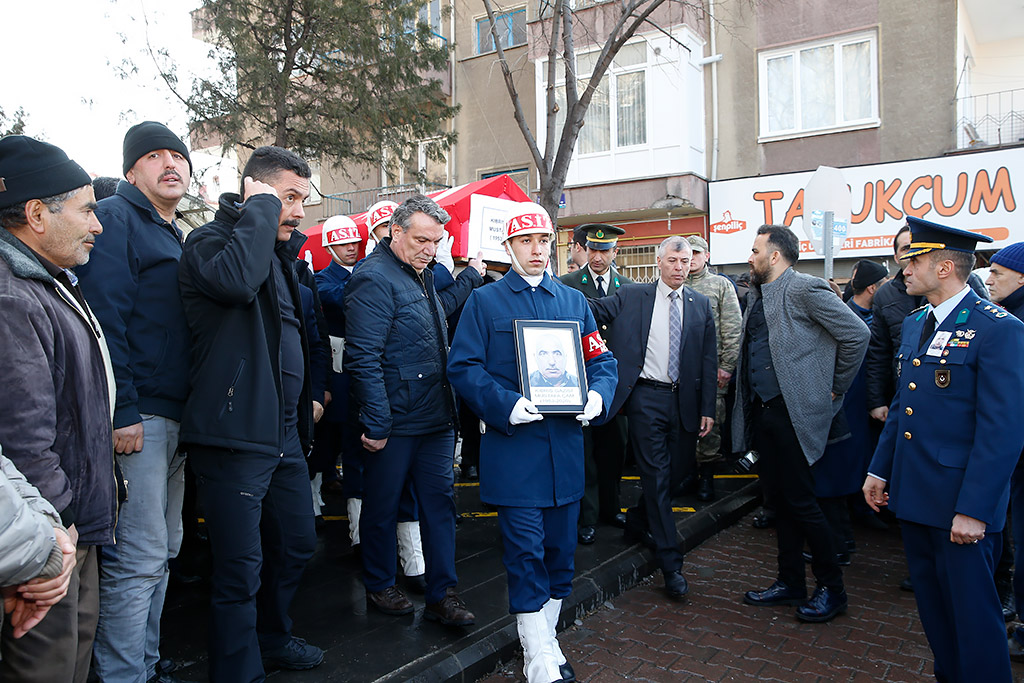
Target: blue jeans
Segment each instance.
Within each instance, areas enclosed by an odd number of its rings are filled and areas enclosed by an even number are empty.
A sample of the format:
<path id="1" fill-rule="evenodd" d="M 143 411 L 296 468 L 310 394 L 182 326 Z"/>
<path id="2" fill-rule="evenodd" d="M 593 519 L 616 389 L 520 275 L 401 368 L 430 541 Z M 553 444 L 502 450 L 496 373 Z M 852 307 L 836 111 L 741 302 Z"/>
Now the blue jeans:
<path id="1" fill-rule="evenodd" d="M 160 622 L 168 580 L 168 560 L 178 554 L 182 539 L 182 507 L 184 488 L 184 458 L 177 453 L 179 422 L 159 416 L 143 415 L 144 442 L 142 452 L 116 456 L 124 478 L 128 483 L 128 499 L 120 506 L 115 533 L 116 544 L 101 548 L 100 577 L 100 612 L 94 647 L 95 667 L 102 681 L 113 683 L 143 683 L 153 676 L 159 659 Z"/>
<path id="2" fill-rule="evenodd" d="M 219 683 L 262 681 L 264 677 L 260 648 L 275 649 L 286 644 L 291 638 L 292 621 L 288 613 L 306 563 L 315 550 L 316 538 L 307 466 L 295 429 L 290 431 L 282 457 L 208 447 L 190 447 L 189 458 L 197 477 L 199 498 L 203 508 L 213 556 L 209 643 L 210 679 Z"/>
<path id="3" fill-rule="evenodd" d="M 412 482 L 418 509 L 426 571 L 426 603 L 435 603 L 444 598 L 447 588 L 457 585 L 455 566 L 454 435 L 451 429 L 422 436 L 391 436 L 382 450 L 364 455 L 364 495 L 360 520 L 360 532 L 366 589 L 371 592 L 379 592 L 395 584 L 397 567 L 396 532 L 401 500 L 407 488 L 407 479 Z"/>

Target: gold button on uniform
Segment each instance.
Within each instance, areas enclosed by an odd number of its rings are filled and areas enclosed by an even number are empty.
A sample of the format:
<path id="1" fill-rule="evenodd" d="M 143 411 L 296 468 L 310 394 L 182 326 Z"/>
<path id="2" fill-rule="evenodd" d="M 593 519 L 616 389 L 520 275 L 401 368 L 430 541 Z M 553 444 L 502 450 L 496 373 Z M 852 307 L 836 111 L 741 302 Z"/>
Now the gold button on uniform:
<path id="1" fill-rule="evenodd" d="M 910 406 L 906 407 L 905 412 L 908 415 L 913 415 L 913 410 Z"/>
<path id="2" fill-rule="evenodd" d="M 912 438 L 912 434 L 909 432 L 905 432 L 905 434 L 904 435 L 907 440 L 910 440 Z"/>
<path id="3" fill-rule="evenodd" d="M 908 386 L 908 388 L 912 391 L 916 389 L 917 387 L 916 383 L 912 382 L 910 382 Z"/>
<path id="4" fill-rule="evenodd" d="M 912 362 L 913 366 L 915 366 L 916 367 L 921 365 L 921 363 L 920 359 L 916 359 L 916 357 Z"/>

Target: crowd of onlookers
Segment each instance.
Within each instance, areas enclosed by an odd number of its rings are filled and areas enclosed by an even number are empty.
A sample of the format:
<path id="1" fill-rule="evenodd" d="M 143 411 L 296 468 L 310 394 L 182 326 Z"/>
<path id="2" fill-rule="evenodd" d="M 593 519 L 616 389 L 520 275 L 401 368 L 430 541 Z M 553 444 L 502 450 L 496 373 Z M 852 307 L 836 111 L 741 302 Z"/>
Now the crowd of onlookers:
<path id="1" fill-rule="evenodd" d="M 201 508 L 211 552 L 209 672 L 212 680 L 262 681 L 266 665 L 305 670 L 323 662 L 324 650 L 293 635 L 289 608 L 316 541 L 315 519 L 327 493 L 344 498 L 352 547 L 359 548 L 368 605 L 387 615 L 409 615 L 415 607 L 396 580 L 424 596 L 424 617 L 455 628 L 474 624 L 475 616 L 456 590 L 454 456 L 461 439 L 461 477 L 480 481 L 480 499 L 497 510 L 509 590 L 530 683 L 576 680 L 554 633 L 563 600 L 571 589 L 575 545 L 594 543 L 601 527 L 615 527 L 652 549 L 671 600 L 689 593 L 671 499 L 682 493 L 713 501 L 716 476 L 738 456 L 760 476 L 766 504 L 754 524 L 775 527 L 779 549 L 776 581 L 741 598 L 750 605 L 795 605 L 797 619 L 827 622 L 849 608 L 841 571 L 856 550 L 852 524 L 885 525 L 876 513 L 889 502 L 903 532 L 910 573 L 903 587 L 915 591 L 940 681 L 972 681 L 971 654 L 983 653 L 985 681 L 1006 678 L 1009 655 L 1024 658 L 1024 635 L 1003 640 L 994 625 L 1024 608 L 1024 577 L 1013 574 L 1013 544 L 1003 531 L 1008 506 L 1024 499 L 1024 478 L 1015 470 L 1024 438 L 1004 426 L 1023 401 L 1024 243 L 1007 246 L 991 258 L 987 289 L 974 270 L 977 234 L 912 218 L 893 238 L 897 272 L 870 258 L 857 262 L 845 289 L 795 270 L 801 244 L 789 228 L 767 224 L 756 231 L 746 276 L 731 279 L 716 272 L 704 237 L 668 237 L 657 247 L 657 282 L 636 284 L 615 265 L 621 228 L 596 222 L 577 227 L 569 250 L 574 267 L 556 281 L 549 264 L 555 226 L 542 207 L 526 202 L 509 216 L 503 245 L 511 264 L 502 277 L 474 257 L 455 269 L 445 210 L 425 196 L 373 205 L 363 217 L 370 237 L 347 215 L 327 219 L 319 237 L 332 262 L 317 273 L 298 257 L 312 170 L 300 156 L 275 146 L 255 149 L 245 164 L 240 192 L 221 195 L 214 220 L 184 237 L 177 211 L 193 173 L 188 148 L 162 123 L 133 125 L 124 138 L 122 180 L 96 182 L 54 145 L 18 135 L 0 139 L 0 371 L 6 382 L 0 401 L 0 579 L 4 600 L 0 680 L 18 681 L 177 681 L 173 662 L 160 656 L 160 623 L 172 561 Z M 627 460 L 640 474 L 641 499 L 624 511 L 618 486 Z M 531 322 L 541 331 L 528 338 L 520 325 Z M 816 580 L 809 596 L 804 562 Z"/>

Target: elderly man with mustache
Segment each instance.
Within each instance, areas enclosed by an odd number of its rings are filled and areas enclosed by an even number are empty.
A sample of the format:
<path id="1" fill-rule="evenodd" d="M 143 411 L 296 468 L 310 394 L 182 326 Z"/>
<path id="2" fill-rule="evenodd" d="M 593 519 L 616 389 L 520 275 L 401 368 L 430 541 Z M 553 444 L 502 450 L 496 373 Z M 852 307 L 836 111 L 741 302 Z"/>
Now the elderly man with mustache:
<path id="1" fill-rule="evenodd" d="M 120 509 L 116 530 L 117 545 L 103 549 L 100 576 L 101 608 L 95 648 L 96 669 L 102 681 L 135 682 L 174 680 L 158 668 L 159 623 L 168 581 L 168 560 L 178 554 L 182 538 L 182 504 L 184 488 L 184 459 L 178 452 L 179 425 L 187 390 L 189 358 L 189 336 L 176 277 L 184 238 L 176 223 L 176 207 L 189 186 L 191 163 L 186 145 L 163 124 L 147 120 L 129 128 L 123 142 L 123 171 L 125 179 L 119 182 L 115 194 L 99 202 L 96 214 L 106 231 L 96 243 L 90 262 L 78 268 L 82 289 L 106 332 L 117 386 L 113 426 L 115 456 L 125 479 L 130 482 L 130 494 Z"/>

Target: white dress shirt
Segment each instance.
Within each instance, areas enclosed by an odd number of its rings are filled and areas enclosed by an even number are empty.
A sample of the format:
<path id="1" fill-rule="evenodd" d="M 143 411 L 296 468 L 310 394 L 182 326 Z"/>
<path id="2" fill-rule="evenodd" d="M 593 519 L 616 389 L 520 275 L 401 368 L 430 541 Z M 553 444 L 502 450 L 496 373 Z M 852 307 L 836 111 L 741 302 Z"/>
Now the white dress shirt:
<path id="1" fill-rule="evenodd" d="M 668 366 L 669 332 L 669 305 L 679 306 L 681 326 L 683 322 L 683 309 L 682 305 L 683 289 L 682 284 L 678 289 L 673 290 L 659 278 L 656 291 L 649 335 L 647 341 L 643 367 L 640 378 L 669 383 Z M 678 298 L 674 304 L 669 300 L 669 294 L 673 291 L 678 292 Z"/>

